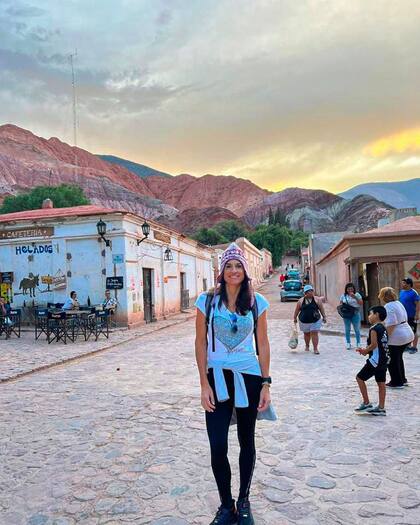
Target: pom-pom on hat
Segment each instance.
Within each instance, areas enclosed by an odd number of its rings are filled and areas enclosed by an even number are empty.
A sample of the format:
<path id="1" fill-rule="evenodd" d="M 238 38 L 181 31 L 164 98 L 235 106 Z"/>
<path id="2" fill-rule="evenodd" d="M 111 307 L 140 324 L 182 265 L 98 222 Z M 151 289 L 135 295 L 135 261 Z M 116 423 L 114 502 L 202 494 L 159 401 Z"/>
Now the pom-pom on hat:
<path id="1" fill-rule="evenodd" d="M 220 271 L 219 275 L 217 279 L 220 282 L 222 278 L 225 267 L 227 263 L 232 260 L 238 260 L 242 265 L 244 269 L 245 274 L 250 280 L 249 273 L 248 264 L 243 251 L 241 249 L 234 241 L 228 247 L 223 253 L 221 259 Z"/>

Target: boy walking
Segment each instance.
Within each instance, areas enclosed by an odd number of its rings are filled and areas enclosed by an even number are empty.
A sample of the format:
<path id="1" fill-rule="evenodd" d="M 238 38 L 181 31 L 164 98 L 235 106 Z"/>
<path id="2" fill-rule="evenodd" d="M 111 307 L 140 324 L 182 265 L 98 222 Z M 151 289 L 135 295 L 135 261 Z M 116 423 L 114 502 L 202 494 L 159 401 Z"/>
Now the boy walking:
<path id="1" fill-rule="evenodd" d="M 386 329 L 383 323 L 387 315 L 386 309 L 382 306 L 374 306 L 369 309 L 368 319 L 371 326 L 365 349 L 357 348 L 356 351 L 363 355 L 369 356 L 364 366 L 359 372 L 356 377 L 363 401 L 355 410 L 356 413 L 367 413 L 377 416 L 386 416 L 385 404 L 386 388 L 386 372 L 389 359 L 388 350 L 388 337 Z M 365 382 L 374 376 L 378 386 L 379 402 L 375 407 L 370 403 L 367 388 Z"/>

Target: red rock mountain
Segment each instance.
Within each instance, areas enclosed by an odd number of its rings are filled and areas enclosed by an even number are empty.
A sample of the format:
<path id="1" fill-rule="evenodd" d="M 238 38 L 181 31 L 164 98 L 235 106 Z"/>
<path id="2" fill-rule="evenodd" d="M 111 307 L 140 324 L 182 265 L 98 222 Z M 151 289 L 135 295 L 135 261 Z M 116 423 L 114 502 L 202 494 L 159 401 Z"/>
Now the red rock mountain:
<path id="1" fill-rule="evenodd" d="M 38 185 L 56 185 L 62 183 L 77 184 L 83 188 L 86 195 L 94 203 L 102 204 L 114 208 L 122 208 L 151 216 L 164 213 L 170 215 L 176 213 L 171 207 L 157 203 L 154 195 L 143 180 L 123 167 L 111 164 L 80 148 L 71 147 L 56 138 L 44 139 L 16 126 L 8 124 L 0 127 L 0 195 L 13 194 L 30 189 Z"/>
<path id="2" fill-rule="evenodd" d="M 26 191 L 38 185 L 57 185 L 61 183 L 72 183 L 80 186 L 92 203 L 114 208 L 125 209 L 150 218 L 158 218 L 167 225 L 190 234 L 204 226 L 209 227 L 224 219 L 240 219 L 253 227 L 267 218 L 269 210 L 279 208 L 285 213 L 294 228 L 310 227 L 314 231 L 333 231 L 338 229 L 361 230 L 375 227 L 378 218 L 385 216 L 391 208 L 369 196 L 348 200 L 321 190 L 307 190 L 292 188 L 276 193 L 261 189 L 252 182 L 230 176 L 220 176 L 208 175 L 198 178 L 186 174 L 173 177 L 151 176 L 143 179 L 122 166 L 110 163 L 80 148 L 74 148 L 56 138 L 44 139 L 14 125 L 9 124 L 0 126 L 0 203 L 4 196 Z"/>
<path id="3" fill-rule="evenodd" d="M 236 215 L 227 209 L 218 207 L 210 207 L 208 208 L 192 208 L 184 210 L 178 213 L 176 217 L 172 218 L 161 217 L 157 217 L 157 220 L 187 235 L 191 235 L 200 230 L 198 229 L 211 227 L 222 221 L 231 220 L 235 220 L 245 226 L 247 224 Z"/>
<path id="4" fill-rule="evenodd" d="M 242 216 L 251 207 L 259 204 L 265 196 L 271 195 L 269 191 L 260 188 L 250 181 L 229 176 L 222 176 L 206 175 L 199 178 L 184 174 L 173 178 L 157 177 L 148 177 L 145 181 L 150 190 L 163 201 L 181 211 L 193 208 L 225 208 L 238 216 Z"/>

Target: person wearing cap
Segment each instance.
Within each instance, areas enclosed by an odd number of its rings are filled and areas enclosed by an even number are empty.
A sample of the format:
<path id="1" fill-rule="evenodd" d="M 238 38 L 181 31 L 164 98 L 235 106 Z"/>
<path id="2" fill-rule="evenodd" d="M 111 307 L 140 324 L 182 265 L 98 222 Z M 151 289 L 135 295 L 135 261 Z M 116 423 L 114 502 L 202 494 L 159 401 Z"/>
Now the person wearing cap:
<path id="1" fill-rule="evenodd" d="M 411 353 L 417 352 L 418 337 L 417 330 L 417 325 L 420 319 L 420 297 L 416 290 L 413 287 L 413 280 L 409 277 L 402 280 L 402 289 L 399 294 L 399 300 L 403 305 L 407 313 L 408 323 L 414 333 L 414 339 L 411 346 L 407 349 Z"/>
<path id="2" fill-rule="evenodd" d="M 294 323 L 296 324 L 299 318 L 299 322 L 300 328 L 304 335 L 305 345 L 305 351 L 309 351 L 311 340 L 313 346 L 314 354 L 319 354 L 318 346 L 319 342 L 319 333 L 323 321 L 325 324 L 327 320 L 324 308 L 321 302 L 314 296 L 314 289 L 312 285 L 308 284 L 304 286 L 304 297 L 299 300 L 296 306 L 294 314 Z"/>
<path id="3" fill-rule="evenodd" d="M 211 464 L 218 490 L 221 504 L 211 525 L 221 525 L 235 523 L 242 525 L 254 525 L 249 499 L 250 488 L 256 459 L 255 442 L 255 428 L 257 416 L 268 410 L 271 402 L 270 393 L 271 379 L 269 375 L 270 363 L 270 349 L 267 331 L 267 311 L 269 304 L 262 295 L 253 292 L 246 259 L 241 249 L 233 242 L 222 255 L 220 271 L 213 294 L 201 293 L 195 304 L 197 308 L 195 351 L 201 386 L 201 404 L 204 409 L 211 454 Z M 236 507 L 231 490 L 231 472 L 228 456 L 228 432 L 234 411 L 237 419 L 237 431 L 240 448 L 239 464 L 240 478 L 239 498 Z"/>

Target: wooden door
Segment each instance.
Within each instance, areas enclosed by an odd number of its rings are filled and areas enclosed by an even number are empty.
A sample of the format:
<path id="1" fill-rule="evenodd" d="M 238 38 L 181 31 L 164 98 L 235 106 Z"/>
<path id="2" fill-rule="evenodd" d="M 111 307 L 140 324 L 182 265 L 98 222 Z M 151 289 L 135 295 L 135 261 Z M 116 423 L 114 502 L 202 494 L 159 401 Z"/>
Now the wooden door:
<path id="1" fill-rule="evenodd" d="M 377 263 L 371 263 L 366 265 L 366 270 L 367 292 L 367 304 L 368 308 L 375 305 L 379 304 L 378 295 L 379 291 L 378 274 L 378 267 Z"/>
<path id="2" fill-rule="evenodd" d="M 143 268 L 143 291 L 144 313 L 144 318 L 147 323 L 152 322 L 153 316 L 152 291 L 152 270 L 148 268 Z"/>
<path id="3" fill-rule="evenodd" d="M 378 281 L 379 289 L 386 287 L 390 287 L 394 288 L 398 295 L 400 284 L 398 262 L 382 262 L 378 264 Z"/>

